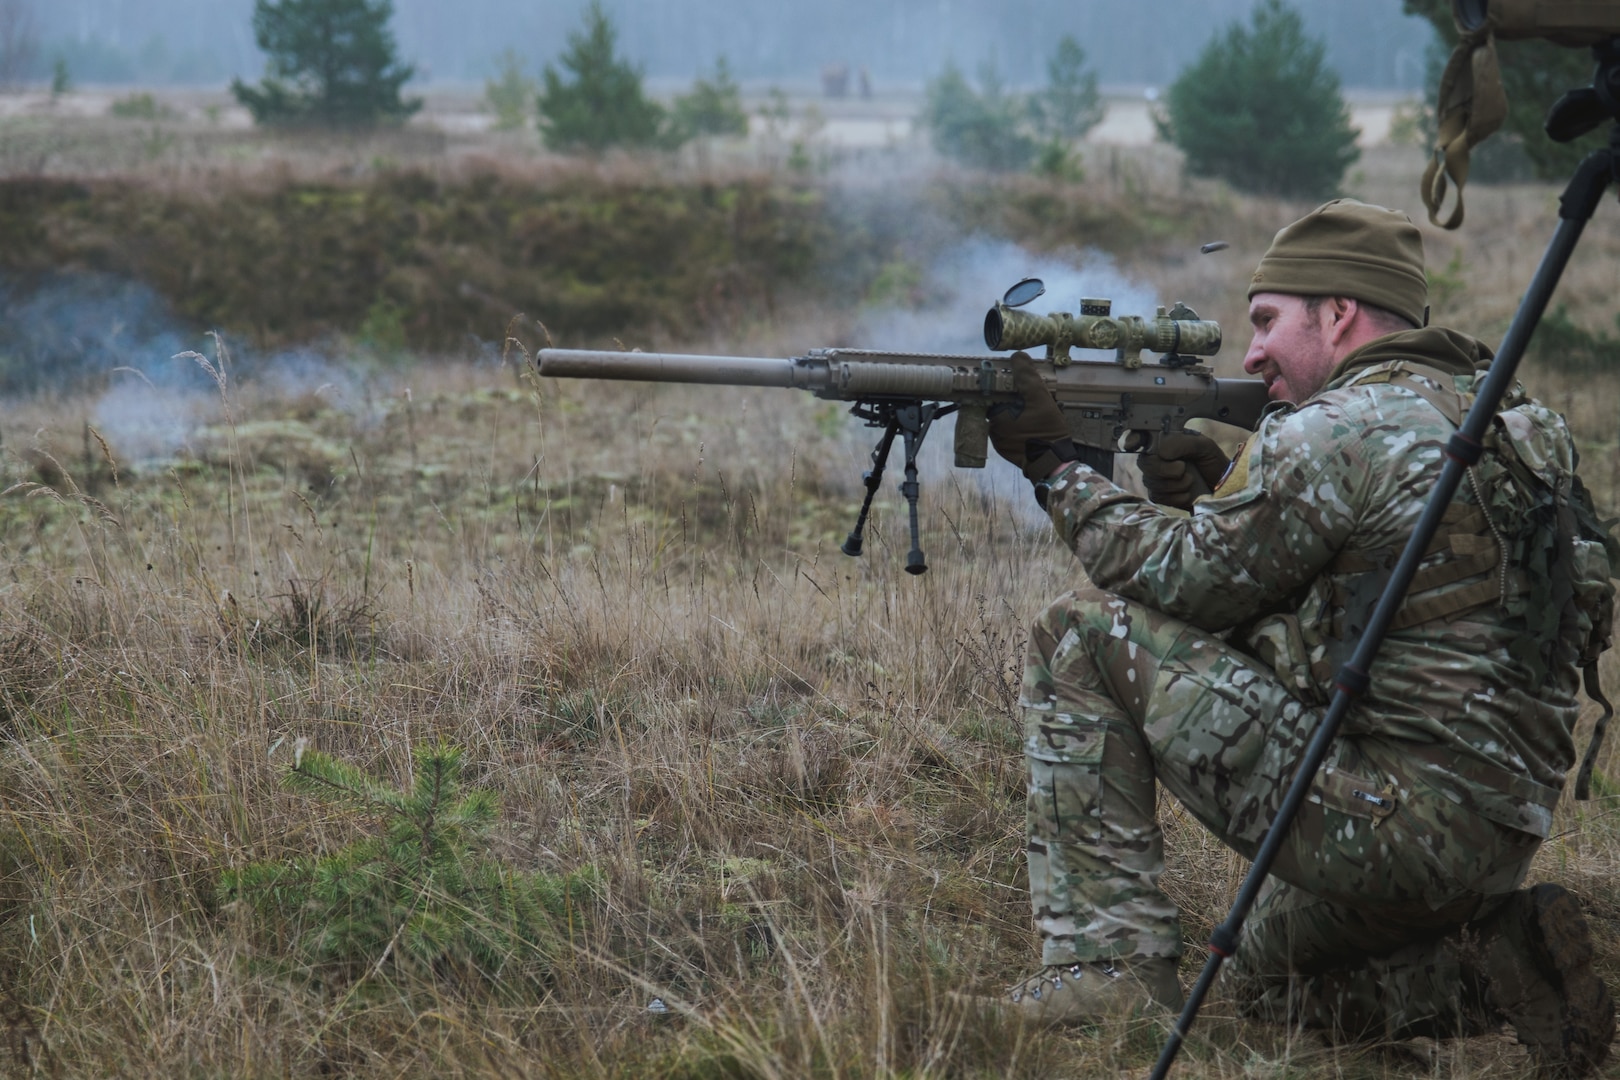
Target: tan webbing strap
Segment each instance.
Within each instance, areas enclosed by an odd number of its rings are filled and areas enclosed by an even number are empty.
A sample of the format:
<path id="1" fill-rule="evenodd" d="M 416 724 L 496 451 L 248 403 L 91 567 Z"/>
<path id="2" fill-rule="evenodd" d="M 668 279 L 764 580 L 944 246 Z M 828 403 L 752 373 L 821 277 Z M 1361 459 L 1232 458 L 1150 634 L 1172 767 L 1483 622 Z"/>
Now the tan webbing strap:
<path id="1" fill-rule="evenodd" d="M 1424 552 L 1425 559 L 1444 550 L 1458 551 L 1457 541 L 1463 538 L 1490 538 L 1488 524 L 1480 509 L 1472 505 L 1453 502 L 1443 512 L 1441 528 Z M 1387 568 L 1393 564 L 1394 552 L 1384 548 L 1381 560 L 1342 550 L 1326 570 L 1332 574 L 1350 574 L 1371 572 Z"/>
<path id="2" fill-rule="evenodd" d="M 1441 528 L 1425 552 L 1425 559 L 1446 550 L 1453 558 L 1417 571 L 1409 586 L 1407 596 L 1391 624 L 1391 629 L 1399 630 L 1438 619 L 1451 618 L 1504 598 L 1503 582 L 1492 577 L 1440 596 L 1422 595 L 1499 567 L 1502 552 L 1480 508 L 1454 502 L 1444 512 Z M 1378 572 L 1390 566 L 1389 552 L 1381 562 L 1355 553 L 1341 552 L 1329 566 L 1329 574 L 1352 575 Z M 1331 599 L 1336 608 L 1347 609 L 1351 600 L 1351 589 L 1341 582 L 1334 585 Z M 1527 591 L 1520 575 L 1512 574 L 1508 581 L 1508 592 L 1515 594 Z M 1342 626 L 1335 625 L 1335 637 L 1342 633 Z"/>
<path id="3" fill-rule="evenodd" d="M 1486 579 L 1437 597 L 1409 597 L 1392 622 L 1392 629 L 1403 629 L 1437 619 L 1453 618 L 1468 611 L 1502 600 L 1501 583 L 1495 579 Z M 1510 575 L 1509 591 L 1516 594 L 1529 591 L 1514 575 Z"/>
<path id="4" fill-rule="evenodd" d="M 1451 546 L 1454 558 L 1417 571 L 1410 584 L 1409 595 L 1414 595 L 1451 584 L 1497 568 L 1500 560 L 1500 550 L 1493 537 L 1453 536 Z"/>
<path id="5" fill-rule="evenodd" d="M 1493 538 L 1463 536 L 1455 539 L 1481 542 L 1479 547 L 1458 558 L 1419 571 L 1414 577 L 1407 596 L 1390 625 L 1393 630 L 1404 629 L 1438 619 L 1451 618 L 1502 599 L 1502 583 L 1494 578 L 1489 578 L 1439 596 L 1427 596 L 1422 594 L 1495 569 L 1499 564 L 1500 552 Z M 1341 584 L 1334 587 L 1332 600 L 1336 608 L 1347 608 L 1351 593 Z M 1510 575 L 1509 592 L 1515 594 L 1526 591 L 1517 575 Z"/>
<path id="6" fill-rule="evenodd" d="M 1421 180 L 1421 194 L 1431 222 L 1445 229 L 1456 229 L 1464 218 L 1463 190 L 1468 177 L 1470 151 L 1499 128 L 1507 114 L 1507 100 L 1503 88 L 1490 25 L 1460 39 L 1443 73 L 1439 89 L 1437 145 Z M 1448 182 L 1456 188 L 1456 206 L 1444 222 L 1438 217 L 1448 191 Z"/>

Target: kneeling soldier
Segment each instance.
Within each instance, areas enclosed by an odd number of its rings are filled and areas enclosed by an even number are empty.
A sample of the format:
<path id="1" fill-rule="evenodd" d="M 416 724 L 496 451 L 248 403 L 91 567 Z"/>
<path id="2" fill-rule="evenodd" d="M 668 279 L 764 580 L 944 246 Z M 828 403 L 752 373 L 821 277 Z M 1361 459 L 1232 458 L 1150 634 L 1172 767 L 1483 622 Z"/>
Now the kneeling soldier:
<path id="1" fill-rule="evenodd" d="M 991 418 L 995 448 L 1036 482 L 1058 531 L 1080 559 L 1093 586 L 1062 597 L 1034 621 L 1022 698 L 1028 768 L 1028 867 L 1043 968 L 1009 992 L 1010 1007 L 1038 1022 L 1084 1021 L 1146 1005 L 1180 1007 L 1176 967 L 1183 939 L 1177 910 L 1159 886 L 1164 854 L 1154 808 L 1160 784 L 1227 845 L 1251 857 L 1271 823 L 1301 754 L 1441 468 L 1443 450 L 1492 354 L 1475 339 L 1425 325 L 1426 282 L 1419 231 L 1399 213 L 1341 199 L 1279 231 L 1248 289 L 1253 337 L 1243 367 L 1266 380 L 1274 405 L 1232 461 L 1202 435 L 1171 436 L 1140 462 L 1150 496 L 1189 513 L 1166 512 L 1079 463 L 1061 414 L 1026 359 L 1017 360 L 1023 404 Z M 1354 705 L 1248 921 L 1229 975 L 1250 1011 L 1356 1038 L 1477 1034 L 1510 1022 L 1550 1073 L 1585 1076 L 1605 1060 L 1614 1029 L 1613 1001 L 1592 967 L 1592 943 L 1576 898 L 1556 885 L 1521 888 L 1572 763 L 1581 671 L 1606 644 L 1612 596 L 1606 547 L 1574 470 L 1572 440 L 1562 418 L 1518 392 L 1502 406 L 1484 459 L 1470 471 L 1372 669 L 1372 689 Z"/>

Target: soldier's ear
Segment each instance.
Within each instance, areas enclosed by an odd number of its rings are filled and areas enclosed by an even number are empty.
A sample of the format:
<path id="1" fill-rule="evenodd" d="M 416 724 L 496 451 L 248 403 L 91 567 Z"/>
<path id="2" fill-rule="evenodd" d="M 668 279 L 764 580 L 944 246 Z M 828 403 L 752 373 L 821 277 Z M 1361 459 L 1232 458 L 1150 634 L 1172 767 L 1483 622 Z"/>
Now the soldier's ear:
<path id="1" fill-rule="evenodd" d="M 1325 305 L 1332 321 L 1326 328 L 1327 338 L 1330 343 L 1336 345 L 1344 338 L 1348 331 L 1352 313 L 1362 311 L 1362 304 L 1353 298 L 1335 296 L 1328 298 Z"/>

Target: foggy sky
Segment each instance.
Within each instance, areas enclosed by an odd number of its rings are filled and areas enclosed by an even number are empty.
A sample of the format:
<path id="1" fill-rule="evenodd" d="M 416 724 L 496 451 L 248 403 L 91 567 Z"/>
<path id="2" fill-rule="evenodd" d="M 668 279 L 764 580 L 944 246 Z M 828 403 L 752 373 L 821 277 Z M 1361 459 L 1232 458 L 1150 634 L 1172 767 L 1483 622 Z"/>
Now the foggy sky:
<path id="1" fill-rule="evenodd" d="M 824 65 L 840 62 L 868 68 L 877 87 L 916 87 L 951 60 L 970 71 L 992 59 L 1010 83 L 1044 82 L 1043 59 L 1061 33 L 1075 34 L 1106 84 L 1165 84 L 1188 63 L 1215 32 L 1234 19 L 1248 17 L 1251 0 L 858 0 L 604 0 L 621 29 L 621 52 L 644 66 L 650 78 L 691 79 L 723 53 L 742 80 L 755 82 L 812 80 Z M 222 82 L 234 75 L 257 79 L 263 67 L 249 27 L 253 0 L 32 0 L 46 42 L 98 41 L 139 64 L 141 81 Z M 428 80 L 477 81 L 490 74 L 496 54 L 513 48 L 537 71 L 563 49 L 567 32 L 578 25 L 585 0 L 396 0 L 395 30 L 403 53 Z M 1426 22 L 1401 15 L 1401 0 L 1296 0 L 1311 33 L 1326 41 L 1330 61 L 1347 87 L 1413 89 L 1424 83 L 1424 52 L 1433 33 Z"/>

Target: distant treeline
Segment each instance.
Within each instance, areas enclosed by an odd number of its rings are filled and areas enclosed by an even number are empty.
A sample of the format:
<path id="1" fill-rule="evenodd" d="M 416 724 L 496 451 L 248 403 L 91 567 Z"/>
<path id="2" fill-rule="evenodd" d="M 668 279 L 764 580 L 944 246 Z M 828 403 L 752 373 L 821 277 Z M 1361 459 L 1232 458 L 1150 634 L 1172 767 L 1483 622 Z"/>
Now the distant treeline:
<path id="1" fill-rule="evenodd" d="M 1059 35 L 1073 34 L 1097 62 L 1104 83 L 1165 84 L 1174 77 L 1222 25 L 1249 15 L 1254 0 L 1162 0 L 1148 5 L 1121 0 L 1005 0 L 995 3 L 954 0 L 823 0 L 815 5 L 760 4 L 757 0 L 604 0 L 622 30 L 625 50 L 654 79 L 689 80 L 724 54 L 744 81 L 811 80 L 828 64 L 867 69 L 879 92 L 900 82 L 917 87 L 951 61 L 968 70 L 992 60 L 1014 85 L 1038 83 L 1042 58 Z M 54 54 L 64 52 L 77 81 L 223 82 L 232 75 L 257 79 L 264 65 L 249 28 L 252 0 L 224 0 L 200 6 L 193 0 L 55 0 L 34 4 L 48 48 L 43 53 L 47 73 Z M 586 2 L 536 4 L 522 0 L 395 0 L 395 24 L 404 58 L 427 77 L 477 81 L 492 73 L 498 54 L 517 46 L 537 70 L 561 51 Z M 1328 60 L 1347 87 L 1418 88 L 1425 81 L 1425 53 L 1433 36 L 1425 21 L 1402 14 L 1402 0 L 1303 0 L 1297 3 L 1310 34 L 1328 42 Z"/>

